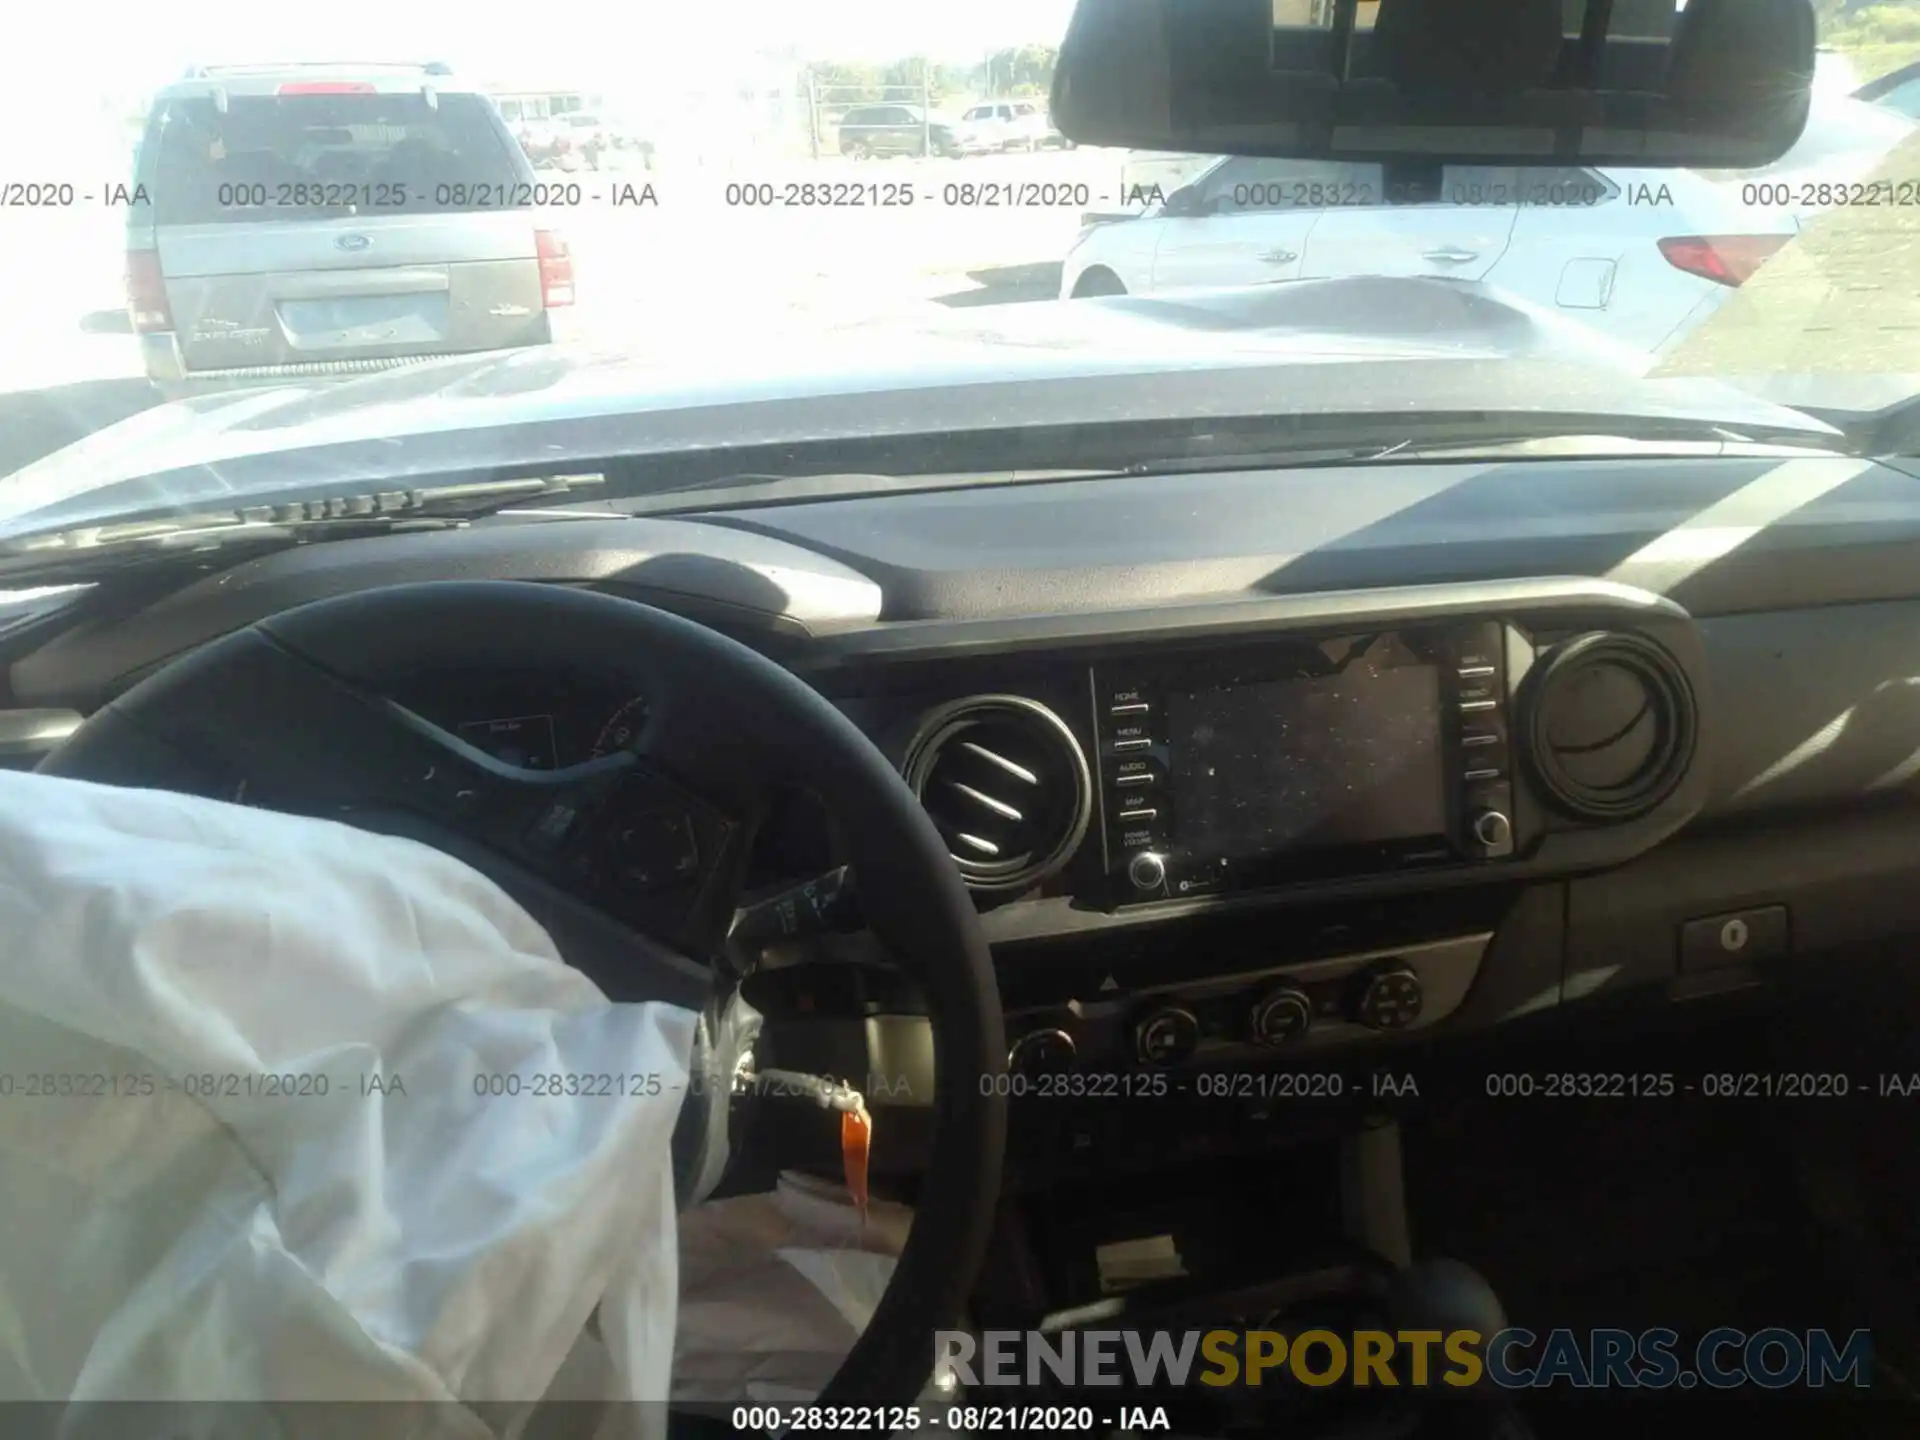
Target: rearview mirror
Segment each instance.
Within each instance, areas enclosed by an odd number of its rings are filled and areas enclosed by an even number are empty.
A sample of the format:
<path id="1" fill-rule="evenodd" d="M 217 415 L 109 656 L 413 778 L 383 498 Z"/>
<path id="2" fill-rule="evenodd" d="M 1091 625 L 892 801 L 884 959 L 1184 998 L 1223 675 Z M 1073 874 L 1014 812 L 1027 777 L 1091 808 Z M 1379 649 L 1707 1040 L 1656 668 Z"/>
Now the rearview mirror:
<path id="1" fill-rule="evenodd" d="M 1785 155 L 1804 129 L 1814 77 L 1816 28 L 1810 0 L 1079 0 L 1055 66 L 1052 112 L 1061 134 L 1079 144 L 1149 150 L 1382 163 L 1400 160 L 1525 167 L 1572 163 L 1640 168 L 1759 168 Z"/>

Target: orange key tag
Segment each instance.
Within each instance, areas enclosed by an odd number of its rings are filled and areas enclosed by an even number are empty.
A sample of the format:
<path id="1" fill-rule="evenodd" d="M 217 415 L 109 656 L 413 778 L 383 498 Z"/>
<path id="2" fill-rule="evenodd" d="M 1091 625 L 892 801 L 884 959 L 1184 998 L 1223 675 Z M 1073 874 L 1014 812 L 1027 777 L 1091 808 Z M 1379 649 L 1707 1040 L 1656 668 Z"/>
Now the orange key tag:
<path id="1" fill-rule="evenodd" d="M 863 1234 L 865 1229 L 869 1205 L 868 1175 L 872 1128 L 870 1114 L 863 1108 L 841 1112 L 841 1143 L 845 1182 L 859 1213 Z"/>

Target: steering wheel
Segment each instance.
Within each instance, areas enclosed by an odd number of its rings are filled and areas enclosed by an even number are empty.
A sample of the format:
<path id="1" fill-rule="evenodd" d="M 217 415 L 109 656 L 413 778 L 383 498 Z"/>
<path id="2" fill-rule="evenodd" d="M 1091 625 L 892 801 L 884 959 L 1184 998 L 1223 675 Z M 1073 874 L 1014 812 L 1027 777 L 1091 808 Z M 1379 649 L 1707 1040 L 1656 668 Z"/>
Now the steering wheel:
<path id="1" fill-rule="evenodd" d="M 917 1399 L 932 1369 L 934 1331 L 957 1323 L 983 1260 L 998 1194 L 1006 1124 L 1004 1088 L 974 1080 L 1005 1072 L 1006 1033 L 989 950 L 973 904 L 939 834 L 899 775 L 868 739 L 824 697 L 764 656 L 701 625 L 634 601 L 549 584 L 486 581 L 414 584 L 361 592 L 294 608 L 177 657 L 89 718 L 40 769 L 109 784 L 169 789 L 339 821 L 432 844 L 490 877 L 544 925 L 562 955 L 617 1001 L 661 1000 L 708 1013 L 717 993 L 713 965 L 734 912 L 753 828 L 779 790 L 810 789 L 839 820 L 869 928 L 926 993 L 937 1067 L 929 1166 L 913 1225 L 878 1310 L 819 1399 L 822 1404 L 908 1405 Z M 495 759 L 388 698 L 427 671 L 496 669 L 617 677 L 645 699 L 630 748 L 558 771 L 523 771 Z M 690 1098 L 675 1136 L 675 1175 L 684 1201 L 713 1116 Z M 731 1076 L 699 1088 L 724 1106 Z"/>

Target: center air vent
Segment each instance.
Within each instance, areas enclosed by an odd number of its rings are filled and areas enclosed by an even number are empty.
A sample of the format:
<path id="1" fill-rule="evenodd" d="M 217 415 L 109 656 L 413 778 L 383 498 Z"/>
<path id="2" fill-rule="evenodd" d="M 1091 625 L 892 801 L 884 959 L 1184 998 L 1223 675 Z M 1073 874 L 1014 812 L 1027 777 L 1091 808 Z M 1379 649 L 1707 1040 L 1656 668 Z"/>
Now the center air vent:
<path id="1" fill-rule="evenodd" d="M 1679 785 L 1693 756 L 1697 718 L 1692 692 L 1676 661 L 1660 646 L 1632 634 L 1592 633 L 1565 642 L 1551 650 L 1531 676 L 1524 702 L 1526 750 L 1534 776 L 1556 806 L 1574 819 L 1618 824 L 1640 817 L 1667 799 Z"/>
<path id="2" fill-rule="evenodd" d="M 1085 836 L 1092 810 L 1092 781 L 1084 751 L 1063 721 L 1048 708 L 1015 695 L 975 696 L 940 707 L 925 717 L 903 761 L 903 775 L 942 834 L 970 889 L 1001 895 L 1030 888 L 1065 866 Z"/>

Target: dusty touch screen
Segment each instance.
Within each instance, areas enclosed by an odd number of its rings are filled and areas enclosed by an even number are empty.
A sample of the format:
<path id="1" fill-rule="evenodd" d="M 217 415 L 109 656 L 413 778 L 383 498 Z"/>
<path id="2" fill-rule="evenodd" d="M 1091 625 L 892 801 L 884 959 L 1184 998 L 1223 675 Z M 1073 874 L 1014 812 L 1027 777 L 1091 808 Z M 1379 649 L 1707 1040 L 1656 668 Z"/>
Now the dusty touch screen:
<path id="1" fill-rule="evenodd" d="M 1362 662 L 1332 676 L 1263 682 L 1229 688 L 1170 694 L 1167 703 L 1180 843 L 1189 853 L 1235 858 L 1279 852 L 1369 844 L 1443 834 L 1446 827 L 1438 671 L 1428 665 L 1375 666 Z"/>

